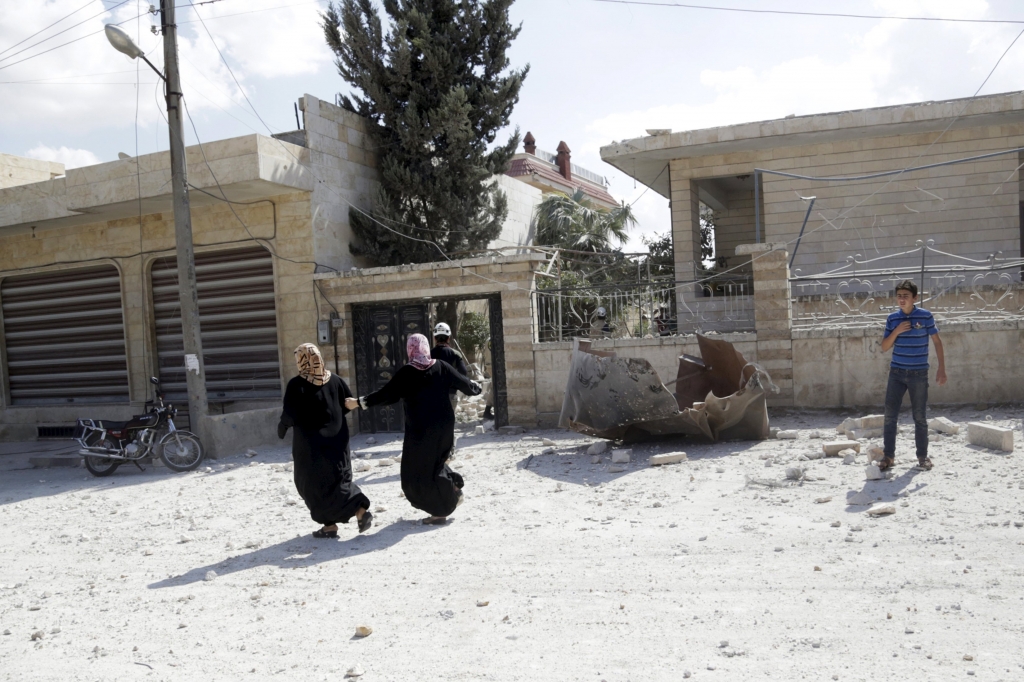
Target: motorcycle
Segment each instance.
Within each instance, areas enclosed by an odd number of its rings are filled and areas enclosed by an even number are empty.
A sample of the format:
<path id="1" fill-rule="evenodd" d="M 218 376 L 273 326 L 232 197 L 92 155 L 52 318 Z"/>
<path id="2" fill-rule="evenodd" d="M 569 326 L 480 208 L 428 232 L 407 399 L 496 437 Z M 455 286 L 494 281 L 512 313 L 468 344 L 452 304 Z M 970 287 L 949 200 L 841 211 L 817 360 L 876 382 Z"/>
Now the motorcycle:
<path id="1" fill-rule="evenodd" d="M 166 467 L 176 472 L 195 470 L 203 460 L 204 452 L 199 438 L 193 433 L 177 429 L 173 420 L 178 410 L 172 405 L 164 403 L 164 397 L 159 387 L 159 380 L 155 376 L 150 380 L 156 387 L 156 404 L 144 414 L 135 416 L 127 422 L 106 420 L 78 419 L 73 437 L 82 446 L 79 451 L 89 472 L 98 477 L 110 476 L 121 464 L 132 462 L 143 471 L 140 460 L 159 455 Z"/>

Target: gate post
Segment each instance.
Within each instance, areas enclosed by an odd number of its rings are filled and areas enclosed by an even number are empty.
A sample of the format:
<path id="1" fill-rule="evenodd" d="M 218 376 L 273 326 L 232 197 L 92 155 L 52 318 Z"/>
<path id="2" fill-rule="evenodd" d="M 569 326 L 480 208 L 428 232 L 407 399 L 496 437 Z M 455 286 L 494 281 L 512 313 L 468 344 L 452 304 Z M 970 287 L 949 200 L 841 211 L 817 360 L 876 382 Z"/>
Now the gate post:
<path id="1" fill-rule="evenodd" d="M 793 406 L 794 401 L 792 337 L 792 303 L 789 279 L 788 255 L 785 244 L 761 243 L 736 247 L 736 255 L 750 255 L 752 260 L 757 361 L 770 375 L 773 381 L 780 389 L 779 394 L 768 394 L 769 405 Z"/>

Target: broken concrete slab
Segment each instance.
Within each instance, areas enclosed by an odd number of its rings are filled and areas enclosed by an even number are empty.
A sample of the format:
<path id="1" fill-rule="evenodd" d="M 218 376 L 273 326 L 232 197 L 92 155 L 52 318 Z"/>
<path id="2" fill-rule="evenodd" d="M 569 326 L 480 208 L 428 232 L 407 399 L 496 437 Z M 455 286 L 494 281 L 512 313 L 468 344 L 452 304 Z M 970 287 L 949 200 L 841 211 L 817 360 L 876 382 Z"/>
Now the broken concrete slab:
<path id="1" fill-rule="evenodd" d="M 928 427 L 934 430 L 952 435 L 958 434 L 960 429 L 959 425 L 944 417 L 936 417 L 938 418 L 929 419 L 927 422 Z"/>
<path id="2" fill-rule="evenodd" d="M 599 441 L 592 444 L 587 450 L 587 454 L 592 455 L 600 455 L 606 452 L 608 448 L 608 441 Z"/>
<path id="3" fill-rule="evenodd" d="M 884 458 L 884 450 L 881 448 L 876 446 L 868 449 L 867 453 L 868 459 L 869 464 L 874 463 L 880 461 Z"/>
<path id="4" fill-rule="evenodd" d="M 612 451 L 611 459 L 612 463 L 619 464 L 629 463 L 631 461 L 632 449 L 616 449 Z"/>
<path id="5" fill-rule="evenodd" d="M 1006 452 L 1013 452 L 1013 430 L 983 422 L 968 422 L 967 443 L 987 448 L 999 450 Z"/>
<path id="6" fill-rule="evenodd" d="M 881 516 L 894 514 L 896 511 L 895 506 L 891 504 L 887 504 L 886 503 L 874 505 L 865 512 L 870 516 Z"/>
<path id="7" fill-rule="evenodd" d="M 869 464 L 865 469 L 865 479 L 870 481 L 871 480 L 879 480 L 883 478 L 882 472 L 878 466 L 874 464 Z"/>
<path id="8" fill-rule="evenodd" d="M 799 435 L 799 431 L 795 430 L 783 430 L 778 432 L 776 438 L 784 440 L 794 440 L 798 439 Z"/>
<path id="9" fill-rule="evenodd" d="M 847 437 L 853 439 L 860 439 L 879 438 L 883 436 L 883 428 L 855 428 L 847 431 Z"/>
<path id="10" fill-rule="evenodd" d="M 678 452 L 676 453 L 669 453 L 654 455 L 650 458 L 650 464 L 653 466 L 657 466 L 677 463 L 687 461 L 687 456 L 685 452 Z"/>
<path id="11" fill-rule="evenodd" d="M 822 450 L 825 455 L 831 457 L 838 457 L 842 451 L 849 449 L 859 453 L 861 449 L 861 443 L 851 440 L 841 440 L 839 441 L 828 441 L 822 444 Z"/>
<path id="12" fill-rule="evenodd" d="M 872 497 L 863 491 L 848 494 L 847 501 L 847 505 L 852 506 L 870 506 L 874 501 Z"/>

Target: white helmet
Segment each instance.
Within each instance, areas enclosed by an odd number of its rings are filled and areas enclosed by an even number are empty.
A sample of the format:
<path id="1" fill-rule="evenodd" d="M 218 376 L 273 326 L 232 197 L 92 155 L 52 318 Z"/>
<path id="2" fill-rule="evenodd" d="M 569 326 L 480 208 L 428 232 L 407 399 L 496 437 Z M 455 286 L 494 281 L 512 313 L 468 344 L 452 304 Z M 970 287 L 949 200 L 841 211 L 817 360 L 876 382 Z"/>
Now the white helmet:
<path id="1" fill-rule="evenodd" d="M 606 309 L 603 307 L 598 307 L 596 311 L 596 314 L 598 318 L 603 318 L 607 316 Z"/>
<path id="2" fill-rule="evenodd" d="M 451 336 L 451 329 L 446 323 L 440 322 L 434 328 L 433 336 Z"/>

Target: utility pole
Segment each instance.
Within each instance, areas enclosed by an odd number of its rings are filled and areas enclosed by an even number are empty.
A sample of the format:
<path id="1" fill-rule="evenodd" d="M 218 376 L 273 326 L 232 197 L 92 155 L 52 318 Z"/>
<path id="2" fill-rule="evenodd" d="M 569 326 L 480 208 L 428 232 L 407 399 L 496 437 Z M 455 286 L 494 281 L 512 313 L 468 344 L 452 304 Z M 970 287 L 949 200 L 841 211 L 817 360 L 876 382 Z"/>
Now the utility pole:
<path id="1" fill-rule="evenodd" d="M 197 290 L 184 138 L 182 98 L 178 60 L 174 0 L 160 0 L 161 20 L 163 36 L 166 100 L 169 133 L 178 280 L 190 423 L 191 430 L 204 440 L 204 419 L 208 412 Z"/>

